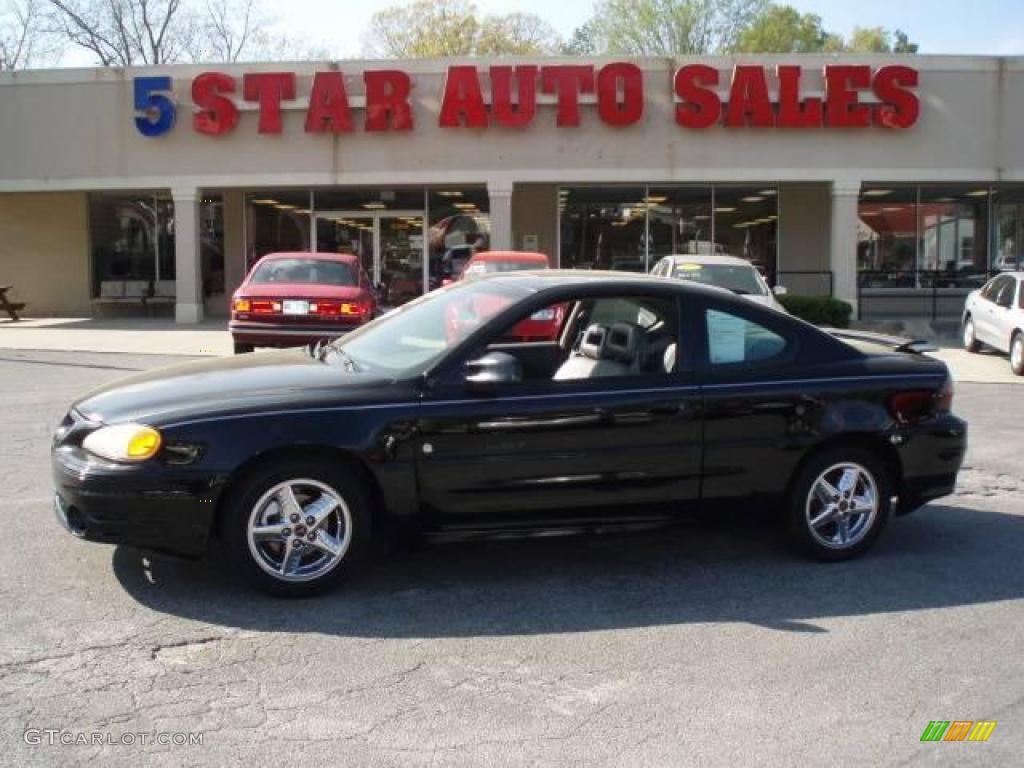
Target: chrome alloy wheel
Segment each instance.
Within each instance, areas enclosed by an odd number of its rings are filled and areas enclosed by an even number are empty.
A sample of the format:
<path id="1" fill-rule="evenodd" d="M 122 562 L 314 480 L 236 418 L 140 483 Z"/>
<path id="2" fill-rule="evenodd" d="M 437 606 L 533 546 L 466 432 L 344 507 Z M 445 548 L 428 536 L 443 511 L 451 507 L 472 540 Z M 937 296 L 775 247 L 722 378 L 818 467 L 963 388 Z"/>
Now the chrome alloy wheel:
<path id="1" fill-rule="evenodd" d="M 250 552 L 259 567 L 278 580 L 292 582 L 310 581 L 323 576 L 334 568 L 343 560 L 352 540 L 352 516 L 344 500 L 338 492 L 322 482 L 305 478 L 285 480 L 271 488 L 254 504 L 247 526 L 247 537 Z"/>
<path id="2" fill-rule="evenodd" d="M 833 549 L 847 549 L 861 541 L 870 531 L 879 511 L 879 499 L 876 481 L 867 469 L 855 463 L 840 463 L 832 466 L 821 473 L 815 481 L 806 499 L 805 512 L 808 528 L 814 539 L 824 546 Z"/>

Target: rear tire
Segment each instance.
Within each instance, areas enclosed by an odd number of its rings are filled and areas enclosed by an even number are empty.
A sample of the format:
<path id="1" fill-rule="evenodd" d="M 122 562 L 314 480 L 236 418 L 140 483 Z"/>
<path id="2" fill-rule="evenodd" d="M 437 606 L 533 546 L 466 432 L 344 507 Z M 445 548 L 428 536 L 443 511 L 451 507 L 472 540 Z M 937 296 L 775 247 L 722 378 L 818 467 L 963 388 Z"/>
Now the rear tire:
<path id="1" fill-rule="evenodd" d="M 805 555 L 821 561 L 840 561 L 857 557 L 873 545 L 888 522 L 891 512 L 892 481 L 886 468 L 871 452 L 858 446 L 839 446 L 818 452 L 798 472 L 792 484 L 787 501 L 787 522 L 791 542 Z"/>
<path id="2" fill-rule="evenodd" d="M 250 353 L 254 351 L 254 345 L 239 342 L 235 341 L 233 347 L 234 345 L 234 354 L 239 354 Z"/>
<path id="3" fill-rule="evenodd" d="M 1017 331 L 1012 338 L 1010 348 L 1010 363 L 1012 372 L 1019 376 L 1024 376 L 1024 332 Z"/>
<path id="4" fill-rule="evenodd" d="M 221 519 L 221 536 L 232 571 L 260 590 L 275 595 L 293 597 L 319 593 L 329 588 L 353 569 L 366 552 L 371 538 L 372 505 L 370 495 L 363 480 L 354 469 L 338 462 L 320 459 L 286 458 L 247 473 L 230 492 Z"/>
<path id="5" fill-rule="evenodd" d="M 981 344 L 976 337 L 975 325 L 972 317 L 969 314 L 965 319 L 963 329 L 963 346 L 966 351 L 970 353 L 975 353 L 979 352 L 981 348 Z"/>

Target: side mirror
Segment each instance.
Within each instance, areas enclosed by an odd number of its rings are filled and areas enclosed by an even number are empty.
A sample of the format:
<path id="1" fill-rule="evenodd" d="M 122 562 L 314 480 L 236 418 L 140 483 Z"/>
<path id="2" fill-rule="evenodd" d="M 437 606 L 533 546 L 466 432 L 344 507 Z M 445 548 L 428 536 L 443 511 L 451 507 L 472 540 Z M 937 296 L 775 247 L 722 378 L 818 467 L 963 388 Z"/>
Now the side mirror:
<path id="1" fill-rule="evenodd" d="M 519 360 L 512 355 L 502 352 L 491 352 L 475 360 L 466 363 L 464 367 L 464 380 L 468 388 L 475 391 L 486 391 L 500 385 L 517 383 L 522 381 L 522 369 Z"/>
<path id="2" fill-rule="evenodd" d="M 777 296 L 782 296 L 787 295 L 788 289 L 784 286 L 780 285 L 776 285 L 772 290 L 773 294 Z"/>

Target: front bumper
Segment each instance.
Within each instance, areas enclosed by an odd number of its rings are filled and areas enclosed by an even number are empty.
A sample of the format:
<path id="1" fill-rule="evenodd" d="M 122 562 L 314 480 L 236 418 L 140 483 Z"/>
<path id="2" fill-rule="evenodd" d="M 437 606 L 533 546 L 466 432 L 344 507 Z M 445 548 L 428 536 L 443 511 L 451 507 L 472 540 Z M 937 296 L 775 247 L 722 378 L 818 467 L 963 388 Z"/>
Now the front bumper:
<path id="1" fill-rule="evenodd" d="M 235 342 L 260 346 L 283 347 L 303 346 L 317 341 L 336 338 L 360 327 L 360 322 L 321 324 L 305 324 L 237 321 L 231 320 L 228 327 Z"/>
<path id="2" fill-rule="evenodd" d="M 157 464 L 120 466 L 92 461 L 79 447 L 61 446 L 52 453 L 52 467 L 55 489 L 54 507 L 57 518 L 63 527 L 77 537 L 91 541 L 132 546 L 192 557 L 205 553 L 212 527 L 220 483 L 207 477 Z"/>

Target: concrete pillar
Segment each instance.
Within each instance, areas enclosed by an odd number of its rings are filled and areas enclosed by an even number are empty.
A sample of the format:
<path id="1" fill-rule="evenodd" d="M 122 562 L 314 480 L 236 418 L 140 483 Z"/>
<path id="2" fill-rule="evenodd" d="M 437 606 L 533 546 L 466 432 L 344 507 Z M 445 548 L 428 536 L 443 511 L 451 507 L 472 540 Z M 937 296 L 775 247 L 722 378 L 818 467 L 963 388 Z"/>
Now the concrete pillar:
<path id="1" fill-rule="evenodd" d="M 488 189 L 490 213 L 490 250 L 510 250 L 514 248 L 512 238 L 512 202 L 513 184 L 504 180 L 499 182 L 488 182 Z"/>
<path id="2" fill-rule="evenodd" d="M 172 190 L 175 221 L 175 255 L 176 287 L 175 322 L 185 324 L 202 322 L 204 312 L 201 276 L 200 245 L 200 194 L 197 188 L 176 188 Z"/>
<path id="3" fill-rule="evenodd" d="M 830 246 L 830 266 L 833 276 L 833 296 L 854 306 L 852 317 L 858 318 L 857 261 L 856 257 L 857 251 L 858 199 L 860 191 L 860 181 L 837 180 L 832 183 L 832 200 Z"/>

